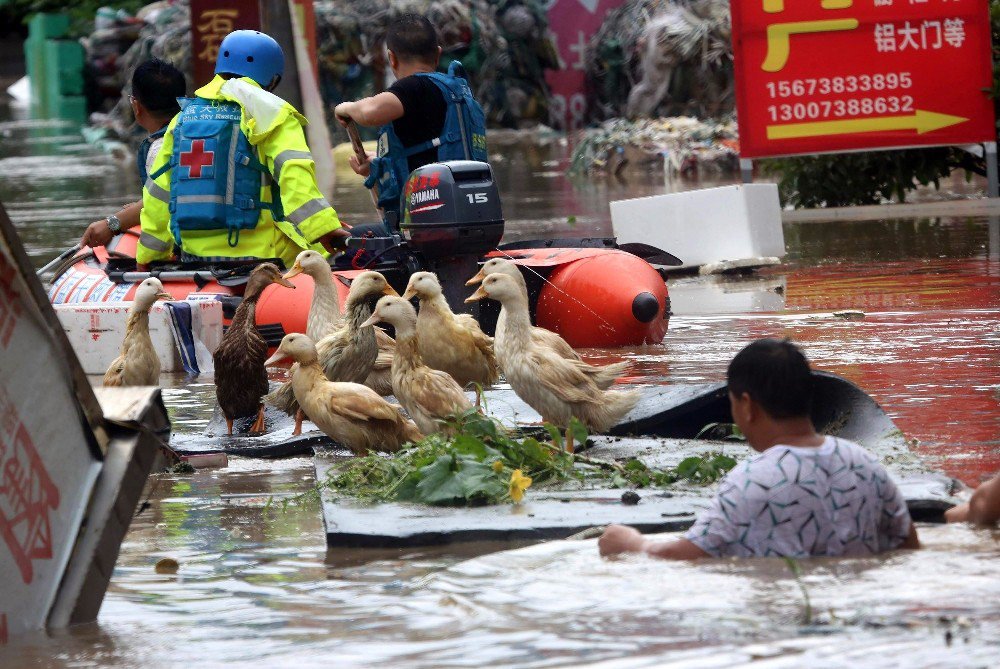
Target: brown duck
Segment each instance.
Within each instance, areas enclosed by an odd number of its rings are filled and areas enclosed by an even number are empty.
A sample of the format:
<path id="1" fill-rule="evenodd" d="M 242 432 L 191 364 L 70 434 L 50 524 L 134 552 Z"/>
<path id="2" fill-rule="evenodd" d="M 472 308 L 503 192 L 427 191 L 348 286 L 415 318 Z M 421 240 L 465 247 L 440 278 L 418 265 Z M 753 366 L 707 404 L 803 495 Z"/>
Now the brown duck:
<path id="1" fill-rule="evenodd" d="M 274 282 L 293 289 L 295 285 L 283 277 L 278 267 L 270 263 L 263 263 L 253 270 L 246 287 L 243 300 L 235 312 L 231 323 L 213 357 L 215 366 L 215 382 L 219 406 L 226 420 L 228 433 L 232 434 L 234 419 L 257 414 L 257 418 L 251 429 L 252 434 L 264 433 L 264 409 L 261 399 L 268 391 L 268 381 L 264 362 L 268 356 L 268 345 L 257 329 L 255 311 L 258 300 L 266 287 Z"/>

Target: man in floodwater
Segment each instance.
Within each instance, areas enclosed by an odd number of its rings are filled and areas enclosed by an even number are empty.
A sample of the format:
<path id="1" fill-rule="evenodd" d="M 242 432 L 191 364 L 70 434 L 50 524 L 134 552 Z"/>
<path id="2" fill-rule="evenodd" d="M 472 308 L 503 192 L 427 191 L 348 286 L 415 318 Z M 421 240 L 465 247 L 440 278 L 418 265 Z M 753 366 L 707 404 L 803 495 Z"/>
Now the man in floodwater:
<path id="1" fill-rule="evenodd" d="M 140 146 L 137 156 L 137 167 L 140 190 L 144 186 L 153 163 L 157 156 L 169 123 L 180 110 L 178 99 L 185 96 L 185 81 L 183 73 L 171 64 L 155 58 L 138 65 L 133 73 L 129 98 L 136 123 L 149 133 Z M 81 246 L 97 247 L 106 245 L 120 232 L 139 225 L 142 200 L 127 205 L 117 212 L 90 224 L 81 239 Z"/>
<path id="2" fill-rule="evenodd" d="M 302 129 L 306 121 L 291 105 L 271 92 L 279 85 L 284 69 L 284 55 L 276 40 L 259 31 L 241 30 L 230 33 L 220 44 L 214 79 L 196 91 L 194 98 L 182 102 L 181 111 L 167 127 L 162 146 L 143 191 L 142 228 L 136 259 L 142 270 L 152 261 L 169 259 L 179 245 L 181 260 L 199 262 L 278 258 L 290 267 L 299 252 L 308 248 L 325 254 L 343 247 L 350 234 L 343 229 L 336 213 L 317 188 L 314 163 Z"/>
<path id="3" fill-rule="evenodd" d="M 1000 472 L 991 479 L 981 484 L 973 493 L 969 501 L 954 507 L 945 512 L 945 518 L 948 523 L 967 522 L 977 525 L 990 526 L 1000 521 Z"/>
<path id="4" fill-rule="evenodd" d="M 853 442 L 816 433 L 810 417 L 814 381 L 806 357 L 792 342 L 764 338 L 747 346 L 730 363 L 727 374 L 730 405 L 735 422 L 758 454 L 738 465 L 724 478 L 709 508 L 703 512 L 681 540 L 653 543 L 632 528 L 616 525 L 608 527 L 599 541 L 600 553 L 605 556 L 629 552 L 643 552 L 664 559 L 693 559 L 703 557 L 754 557 L 863 556 L 897 548 L 919 548 L 919 541 L 903 496 L 877 458 Z"/>
<path id="5" fill-rule="evenodd" d="M 385 213 L 385 219 L 390 228 L 397 228 L 401 199 L 409 173 L 418 168 L 437 161 L 463 159 L 487 162 L 485 114 L 471 92 L 460 64 L 456 61 L 449 66 L 448 74 L 437 72 L 441 52 L 435 28 L 425 16 L 410 13 L 402 16 L 389 26 L 386 39 L 390 67 L 397 80 L 386 92 L 356 101 L 340 103 L 335 109 L 336 118 L 346 127 L 351 120 L 366 127 L 380 127 L 377 156 L 371 153 L 363 164 L 354 155 L 349 159 L 355 173 L 366 177 L 366 188 L 378 187 L 379 205 Z"/>

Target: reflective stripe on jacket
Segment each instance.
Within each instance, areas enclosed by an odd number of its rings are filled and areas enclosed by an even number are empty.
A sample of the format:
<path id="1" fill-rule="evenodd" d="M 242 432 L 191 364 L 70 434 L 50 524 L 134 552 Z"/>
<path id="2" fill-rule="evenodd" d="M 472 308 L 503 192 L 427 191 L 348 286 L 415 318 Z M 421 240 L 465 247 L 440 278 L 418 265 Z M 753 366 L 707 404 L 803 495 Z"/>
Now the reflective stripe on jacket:
<path id="1" fill-rule="evenodd" d="M 216 76 L 210 83 L 195 92 L 199 98 L 237 102 L 242 110 L 241 129 L 258 152 L 258 157 L 278 183 L 284 220 L 275 222 L 270 210 L 262 210 L 256 228 L 242 231 L 237 247 L 230 247 L 225 230 L 186 231 L 181 240 L 186 254 L 201 257 L 237 257 L 280 258 L 290 267 L 299 251 L 310 248 L 324 254 L 326 250 L 315 240 L 342 226 L 336 213 L 319 191 L 315 177 L 315 167 L 303 131 L 306 120 L 291 105 L 263 89 L 248 78 L 226 80 Z M 152 171 L 157 179 L 147 178 L 143 188 L 142 230 L 137 251 L 137 262 L 142 264 L 170 258 L 175 250 L 170 226 L 170 169 L 157 173 L 168 163 L 173 152 L 173 130 L 177 121 L 176 116 L 169 125 Z M 264 183 L 261 189 L 261 201 L 271 202 L 271 184 Z"/>

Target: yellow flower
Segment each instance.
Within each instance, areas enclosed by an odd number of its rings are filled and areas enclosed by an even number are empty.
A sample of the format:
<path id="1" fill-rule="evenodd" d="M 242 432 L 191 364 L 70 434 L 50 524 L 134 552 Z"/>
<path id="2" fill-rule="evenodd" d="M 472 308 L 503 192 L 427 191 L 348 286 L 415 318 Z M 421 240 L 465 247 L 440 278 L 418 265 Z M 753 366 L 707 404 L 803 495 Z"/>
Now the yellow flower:
<path id="1" fill-rule="evenodd" d="M 532 485 L 532 478 L 523 475 L 521 469 L 513 470 L 509 485 L 509 494 L 511 498 L 515 503 L 519 503 L 523 498 L 525 490 Z"/>
<path id="2" fill-rule="evenodd" d="M 500 474 L 503 470 L 503 463 L 501 460 L 497 460 L 492 463 L 492 468 L 494 472 Z"/>

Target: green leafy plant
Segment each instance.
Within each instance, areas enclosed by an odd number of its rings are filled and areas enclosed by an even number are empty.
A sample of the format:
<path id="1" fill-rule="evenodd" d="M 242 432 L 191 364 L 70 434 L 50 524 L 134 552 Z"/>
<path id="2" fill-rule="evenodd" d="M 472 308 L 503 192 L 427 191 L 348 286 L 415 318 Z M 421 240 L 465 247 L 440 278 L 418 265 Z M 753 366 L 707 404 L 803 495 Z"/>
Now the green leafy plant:
<path id="1" fill-rule="evenodd" d="M 706 425 L 699 431 L 695 438 L 698 439 L 718 439 L 738 441 L 745 441 L 745 437 L 739 428 L 735 423 L 726 423 L 714 422 Z"/>
<path id="2" fill-rule="evenodd" d="M 375 455 L 349 459 L 330 470 L 327 478 L 320 486 L 350 497 L 369 502 L 402 501 L 438 505 L 475 505 L 519 502 L 526 489 L 562 483 L 590 481 L 620 487 L 666 487 L 681 480 L 704 485 L 718 480 L 737 463 L 734 459 L 721 453 L 685 458 L 677 467 L 664 470 L 650 468 L 637 459 L 616 462 L 563 451 L 563 434 L 556 428 L 547 424 L 544 429 L 552 439 L 552 443 L 521 434 L 471 409 L 449 420 L 446 433 L 432 435 L 389 456 Z M 575 420 L 569 428 L 576 444 L 585 444 L 589 435 L 584 426 Z"/>

